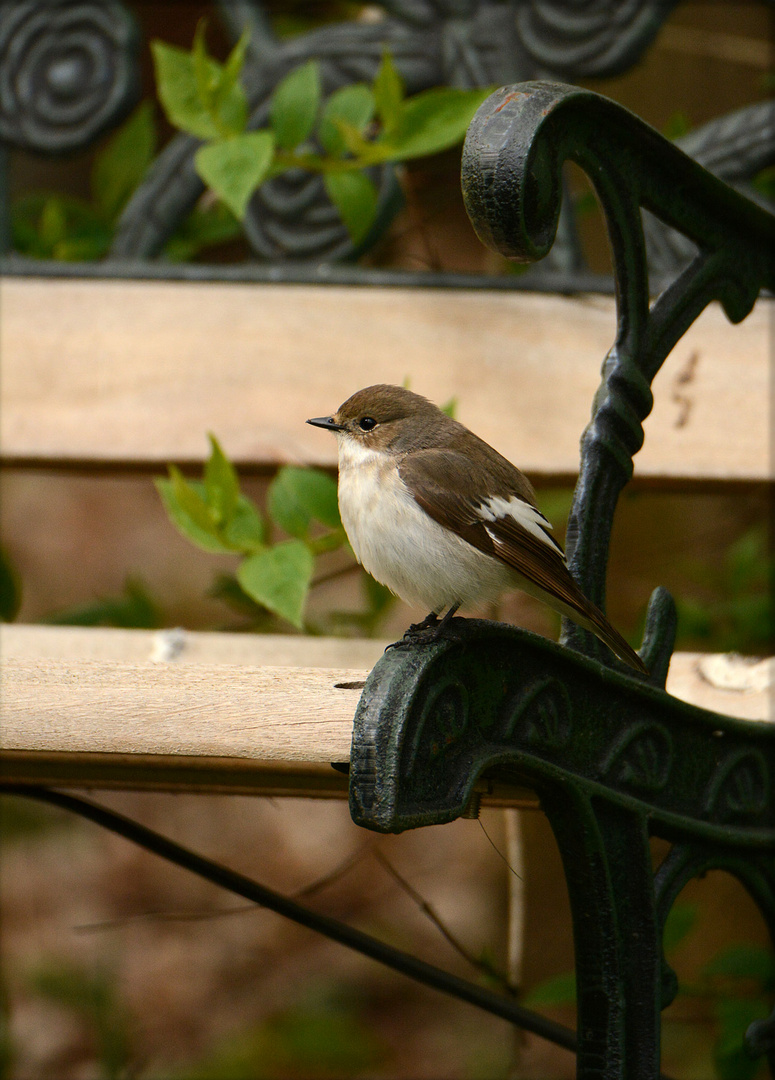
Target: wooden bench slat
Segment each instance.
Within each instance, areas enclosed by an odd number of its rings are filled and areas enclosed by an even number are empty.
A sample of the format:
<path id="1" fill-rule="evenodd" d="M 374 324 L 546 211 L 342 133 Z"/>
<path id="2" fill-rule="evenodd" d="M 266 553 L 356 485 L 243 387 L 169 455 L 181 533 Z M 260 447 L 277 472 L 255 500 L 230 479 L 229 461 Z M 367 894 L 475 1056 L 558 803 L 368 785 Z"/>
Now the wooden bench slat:
<path id="1" fill-rule="evenodd" d="M 348 761 L 353 717 L 360 693 L 359 689 L 337 689 L 336 684 L 363 681 L 363 670 L 162 663 L 131 663 L 107 660 L 29 660 L 6 658 L 2 667 L 2 747 L 11 750 L 67 751 L 151 755 L 175 755 L 314 762 Z"/>
<path id="2" fill-rule="evenodd" d="M 347 779 L 329 764 L 349 760 L 352 721 L 361 688 L 337 688 L 337 683 L 363 682 L 373 660 L 363 667 L 329 666 L 332 660 L 351 663 L 358 651 L 377 659 L 385 642 L 255 635 L 187 633 L 180 659 L 159 663 L 148 660 L 159 640 L 156 632 L 31 626 L 3 626 L 0 630 L 0 774 L 5 781 L 73 786 L 328 797 L 347 797 Z M 773 662 L 758 672 L 754 690 L 721 689 L 735 679 L 709 679 L 711 658 L 704 654 L 675 654 L 667 687 L 680 698 L 709 709 L 747 719 L 771 719 Z M 536 805 L 529 792 L 483 783 L 488 805 Z M 263 663 L 282 656 L 284 666 Z"/>
<path id="3" fill-rule="evenodd" d="M 208 450 L 205 433 L 215 431 L 234 460 L 241 465 L 271 467 L 288 460 L 334 466 L 336 444 L 302 422 L 333 409 L 353 390 L 373 382 L 404 382 L 441 403 L 456 395 L 461 419 L 536 478 L 567 478 L 577 473 L 579 436 L 587 422 L 601 363 L 614 337 L 614 300 L 599 296 L 567 297 L 522 292 L 326 286 L 9 278 L 0 281 L 0 393 L 3 403 L 0 452 L 7 463 L 145 465 L 158 468 L 168 461 L 200 463 Z M 770 302 L 761 301 L 742 325 L 732 327 L 716 304 L 703 313 L 676 348 L 655 381 L 655 409 L 646 426 L 646 446 L 636 458 L 636 477 L 652 480 L 759 481 L 771 476 L 768 427 Z"/>
<path id="4" fill-rule="evenodd" d="M 0 659 L 107 660 L 140 663 L 157 657 L 165 651 L 160 646 L 172 636 L 178 643 L 175 664 L 197 663 L 287 667 L 371 669 L 382 654 L 388 641 L 375 639 L 330 637 L 295 634 L 238 633 L 195 631 L 164 631 L 27 624 L 0 624 Z"/>

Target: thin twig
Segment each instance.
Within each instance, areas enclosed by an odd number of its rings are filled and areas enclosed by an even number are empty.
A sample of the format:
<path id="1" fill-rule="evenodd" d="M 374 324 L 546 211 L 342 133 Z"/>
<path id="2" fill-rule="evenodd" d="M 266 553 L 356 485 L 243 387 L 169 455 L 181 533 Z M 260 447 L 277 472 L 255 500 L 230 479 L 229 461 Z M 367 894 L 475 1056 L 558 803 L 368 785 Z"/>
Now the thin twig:
<path id="1" fill-rule="evenodd" d="M 100 804 L 59 791 L 44 788 L 0 782 L 0 792 L 36 799 L 71 811 L 122 836 L 208 881 L 292 920 L 425 985 L 469 1003 L 575 1052 L 577 1048 L 577 1038 L 574 1031 L 520 1005 L 509 995 L 499 994 L 421 960 L 347 924 L 312 910 L 241 874 L 178 844 L 174 841 Z"/>
<path id="2" fill-rule="evenodd" d="M 311 896 L 337 881 L 362 860 L 371 850 L 373 846 L 371 842 L 366 842 L 357 850 L 351 853 L 329 872 L 291 895 L 296 900 Z"/>
<path id="3" fill-rule="evenodd" d="M 72 929 L 78 932 L 95 932 L 120 929 L 134 922 L 202 922 L 239 914 L 256 913 L 262 909 L 254 904 L 244 906 L 192 912 L 172 911 L 144 912 L 128 915 L 123 918 L 76 925 Z M 301 899 L 315 894 L 342 877 L 367 854 L 371 846 L 367 843 L 344 859 L 332 870 L 291 895 L 293 899 Z"/>
<path id="4" fill-rule="evenodd" d="M 518 880 L 522 881 L 524 880 L 513 868 L 504 854 L 500 850 L 487 832 L 480 818 L 479 817 L 478 822 L 485 836 L 495 851 L 510 871 Z"/>
<path id="5" fill-rule="evenodd" d="M 415 903 L 418 907 L 433 923 L 456 952 L 473 967 L 492 979 L 504 990 L 510 994 L 515 995 L 519 992 L 509 981 L 506 975 L 487 961 L 475 955 L 455 937 L 431 905 L 400 873 L 380 850 L 375 848 L 374 855 L 377 860 L 403 890 Z"/>

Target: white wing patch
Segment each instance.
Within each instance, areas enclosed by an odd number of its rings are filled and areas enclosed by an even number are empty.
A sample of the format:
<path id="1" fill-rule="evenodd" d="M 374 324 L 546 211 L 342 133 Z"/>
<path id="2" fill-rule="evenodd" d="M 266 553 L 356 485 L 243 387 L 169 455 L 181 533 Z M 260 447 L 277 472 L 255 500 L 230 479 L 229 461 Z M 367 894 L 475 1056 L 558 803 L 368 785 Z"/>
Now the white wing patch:
<path id="1" fill-rule="evenodd" d="M 498 496 L 490 496 L 477 507 L 477 511 L 485 522 L 493 522 L 505 518 L 510 518 L 521 527 L 558 552 L 565 559 L 560 545 L 545 531 L 554 528 L 539 510 L 517 496 L 512 496 L 508 499 Z M 490 530 L 485 527 L 492 539 L 497 540 Z"/>

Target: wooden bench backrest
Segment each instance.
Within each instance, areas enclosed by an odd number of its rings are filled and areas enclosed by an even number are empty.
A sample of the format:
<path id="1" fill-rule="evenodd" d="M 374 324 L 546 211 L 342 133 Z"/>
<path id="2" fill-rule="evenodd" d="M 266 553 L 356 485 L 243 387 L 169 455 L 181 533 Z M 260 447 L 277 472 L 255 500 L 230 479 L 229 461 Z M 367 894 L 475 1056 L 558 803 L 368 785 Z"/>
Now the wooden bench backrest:
<path id="1" fill-rule="evenodd" d="M 335 409 L 354 389 L 376 382 L 405 382 L 440 403 L 456 396 L 459 417 L 539 481 L 574 478 L 578 471 L 579 441 L 615 327 L 614 299 L 594 294 L 570 298 L 536 293 L 474 290 L 8 278 L 0 282 L 0 455 L 6 464 L 163 467 L 166 462 L 200 463 L 209 451 L 205 432 L 214 431 L 238 466 L 259 471 L 289 461 L 335 466 L 335 444 L 304 424 L 305 418 Z M 635 460 L 635 478 L 651 483 L 761 481 L 772 476 L 768 434 L 770 302 L 762 300 L 740 326 L 732 326 L 716 304 L 704 312 L 678 345 L 654 381 L 655 408 L 646 423 L 646 444 Z"/>

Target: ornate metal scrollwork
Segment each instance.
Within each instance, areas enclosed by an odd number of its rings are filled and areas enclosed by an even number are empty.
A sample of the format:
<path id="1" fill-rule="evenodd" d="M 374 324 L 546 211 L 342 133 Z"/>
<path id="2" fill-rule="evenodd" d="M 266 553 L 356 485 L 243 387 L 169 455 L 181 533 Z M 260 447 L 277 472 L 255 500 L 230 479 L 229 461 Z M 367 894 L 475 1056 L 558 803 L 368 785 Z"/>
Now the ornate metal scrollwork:
<path id="1" fill-rule="evenodd" d="M 603 765 L 602 774 L 615 785 L 620 785 L 636 794 L 658 792 L 664 788 L 670 776 L 674 755 L 673 742 L 666 725 L 647 722 L 639 722 L 625 730 L 621 738 L 616 741 Z"/>
<path id="2" fill-rule="evenodd" d="M 383 831 L 399 831 L 422 824 L 451 820 L 465 809 L 478 778 L 488 770 L 505 768 L 541 792 L 567 781 L 583 787 L 591 799 L 604 795 L 618 805 L 636 806 L 669 831 L 679 821 L 683 829 L 701 839 L 775 844 L 775 812 L 769 796 L 775 777 L 775 727 L 723 717 L 688 705 L 659 690 L 518 628 L 480 620 L 454 619 L 443 639 L 389 650 L 370 674 L 356 713 L 351 762 L 351 811 L 356 823 Z M 747 841 L 742 827 L 754 828 Z"/>
<path id="3" fill-rule="evenodd" d="M 136 59 L 138 40 L 135 24 L 123 4 L 115 0 L 8 0 L 0 5 L 0 140 L 18 148 L 51 153 L 69 152 L 87 147 L 95 138 L 118 123 L 137 100 L 139 87 Z"/>
<path id="4" fill-rule="evenodd" d="M 505 720 L 500 727 L 502 737 L 507 740 L 520 730 L 526 738 L 529 745 L 537 748 L 558 749 L 564 746 L 571 737 L 573 708 L 571 698 L 564 683 L 554 677 L 520 681 L 515 694 L 505 699 L 503 713 Z"/>
<path id="5" fill-rule="evenodd" d="M 372 79 L 385 46 L 391 51 L 411 94 L 435 85 L 482 86 L 549 77 L 612 76 L 633 65 L 645 51 L 678 0 L 602 0 L 572 5 L 562 0 L 386 0 L 376 21 L 342 22 L 287 41 L 277 40 L 262 0 L 218 0 L 223 18 L 235 40 L 247 25 L 252 33 L 244 78 L 251 108 L 250 127 L 266 123 L 268 102 L 275 84 L 294 66 L 314 56 L 319 59 L 327 93 L 347 82 Z M 0 3 L 0 141 L 47 153 L 80 149 L 119 121 L 134 101 L 137 90 L 136 35 L 130 18 L 119 0 L 6 0 Z M 327 262 L 354 258 L 373 244 L 397 212 L 402 197 L 393 169 L 386 166 L 372 172 L 379 194 L 379 211 L 373 232 L 355 248 L 317 176 L 283 174 L 262 186 L 248 208 L 244 234 L 259 259 Z M 111 251 L 113 258 L 155 258 L 200 197 L 204 188 L 192 164 L 200 141 L 181 133 L 165 147 L 123 213 Z M 725 179 L 746 184 L 766 145 L 764 165 L 773 163 L 773 139 L 764 104 L 691 132 L 680 145 Z M 569 199 L 562 204 L 557 241 L 534 273 L 583 271 L 584 262 Z M 685 240 L 656 220 L 646 220 L 645 227 L 652 268 L 665 275 L 684 265 L 692 252 Z"/>
<path id="6" fill-rule="evenodd" d="M 742 320 L 750 310 L 761 287 L 772 288 L 775 277 L 772 252 L 775 241 L 775 218 L 718 180 L 626 110 L 591 92 L 556 84 L 528 83 L 499 90 L 482 105 L 469 130 L 463 157 L 463 192 L 474 227 L 487 245 L 516 261 L 529 262 L 543 257 L 552 246 L 560 213 L 562 163 L 572 159 L 589 174 L 604 208 L 615 265 L 618 308 L 617 338 L 603 365 L 604 378 L 594 402 L 592 419 L 583 436 L 581 473 L 569 522 L 567 541 L 570 567 L 589 596 L 602 607 L 605 597 L 605 568 L 614 512 L 620 491 L 632 474 L 632 457 L 643 443 L 642 423 L 652 408 L 651 381 L 677 340 L 710 301 L 718 298 L 732 322 Z M 684 235 L 698 248 L 691 263 L 650 307 L 641 206 Z M 670 605 L 664 592 L 651 599 L 661 612 L 652 631 L 670 651 Z M 564 641 L 604 660 L 605 654 L 586 632 L 566 623 Z"/>
<path id="7" fill-rule="evenodd" d="M 653 39 L 678 0 L 596 0 L 590 3 L 570 4 L 565 0 L 530 0 L 517 6 L 516 14 L 522 43 L 541 69 L 562 76 L 576 78 L 618 74 L 631 66 Z"/>
<path id="8" fill-rule="evenodd" d="M 772 805 L 772 780 L 767 762 L 758 749 L 742 749 L 726 754 L 719 764 L 717 771 L 708 787 L 705 803 L 705 810 L 710 819 L 725 823 L 755 820 Z"/>
<path id="9" fill-rule="evenodd" d="M 319 60 L 324 93 L 329 94 L 348 82 L 373 80 L 385 48 L 389 48 L 411 94 L 443 83 L 462 87 L 484 85 L 526 75 L 515 67 L 516 33 L 511 4 L 488 0 L 384 4 L 387 16 L 375 23 L 342 23 L 326 27 L 287 42 L 278 41 L 263 15 L 260 3 L 221 4 L 227 24 L 236 36 L 248 21 L 253 32 L 244 79 L 250 105 L 250 128 L 266 125 L 272 90 L 287 72 L 313 56 Z M 252 198 L 245 221 L 245 234 L 259 258 L 328 261 L 354 258 L 373 243 L 394 216 L 402 199 L 392 166 L 385 166 L 371 172 L 379 193 L 379 213 L 372 233 L 356 248 L 318 177 L 299 173 L 284 174 L 263 185 Z M 144 258 L 157 256 L 170 234 L 198 200 L 204 188 L 191 163 L 200 141 L 180 134 L 162 151 L 147 179 L 124 210 L 111 254 L 118 257 Z"/>
<path id="10" fill-rule="evenodd" d="M 225 20 L 235 37 L 247 23 L 253 31 L 245 78 L 251 108 L 250 127 L 265 124 L 271 90 L 290 68 L 314 56 L 320 61 L 323 85 L 328 94 L 346 82 L 373 78 L 385 47 L 389 48 L 411 94 L 436 85 L 483 86 L 532 78 L 549 70 L 575 77 L 590 73 L 610 75 L 635 61 L 651 41 L 675 0 L 663 0 L 657 5 L 631 0 L 617 16 L 612 0 L 599 1 L 590 9 L 562 13 L 557 5 L 542 0 L 389 0 L 382 5 L 386 16 L 373 23 L 344 23 L 324 28 L 288 42 L 278 42 L 258 0 L 220 1 Z M 380 212 L 373 232 L 356 250 L 317 177 L 289 174 L 271 180 L 256 193 L 248 210 L 244 230 L 254 252 L 262 259 L 337 260 L 354 258 L 380 235 L 400 205 L 400 193 L 391 167 L 374 171 L 380 198 Z M 145 258 L 157 256 L 170 234 L 199 198 L 204 187 L 190 164 L 199 142 L 180 134 L 162 152 L 146 180 L 124 211 L 111 254 L 118 257 Z M 582 260 L 571 212 L 565 207 L 561 228 L 563 241 L 549 254 L 547 262 L 557 269 L 580 269 Z"/>
<path id="11" fill-rule="evenodd" d="M 746 107 L 714 119 L 677 139 L 675 145 L 715 175 L 764 207 L 769 208 L 767 200 L 753 188 L 751 180 L 761 170 L 775 163 L 775 131 L 772 102 L 767 101 Z M 657 217 L 647 212 L 642 215 L 650 273 L 663 278 L 672 276 L 687 266 L 697 253 L 697 247 L 680 232 L 669 227 Z"/>

